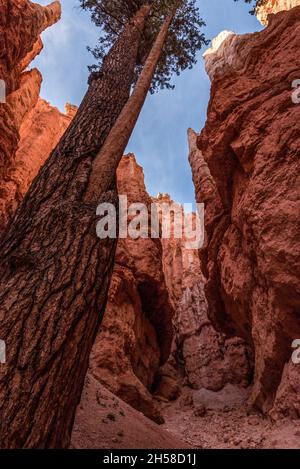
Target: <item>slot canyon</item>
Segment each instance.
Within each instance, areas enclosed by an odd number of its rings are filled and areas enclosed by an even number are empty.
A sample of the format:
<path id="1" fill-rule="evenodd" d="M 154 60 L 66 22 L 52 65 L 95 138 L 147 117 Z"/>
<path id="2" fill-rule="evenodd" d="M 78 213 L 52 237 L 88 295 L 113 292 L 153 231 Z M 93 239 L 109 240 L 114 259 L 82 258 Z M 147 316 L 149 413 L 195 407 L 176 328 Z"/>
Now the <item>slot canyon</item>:
<path id="1" fill-rule="evenodd" d="M 257 17 L 263 26 L 262 31 L 238 35 L 230 31 L 221 32 L 204 54 L 206 71 L 210 81 L 210 93 L 205 126 L 201 129 L 185 129 L 189 152 L 184 156 L 191 168 L 196 203 L 204 205 L 204 243 L 200 249 L 190 248 L 186 238 L 175 236 L 176 216 L 170 218 L 171 237 L 163 238 L 162 233 L 166 207 L 176 207 L 181 219 L 195 221 L 196 213 L 186 214 L 181 203 L 173 200 L 168 193 L 149 194 L 138 154 L 126 153 L 118 165 L 116 180 L 118 194 L 126 195 L 129 203 L 142 203 L 149 209 L 155 207 L 159 223 L 157 237 L 120 238 L 117 245 L 104 315 L 99 329 L 89 335 L 91 353 L 81 397 L 75 394 L 76 415 L 66 414 L 72 425 L 66 431 L 68 443 L 63 445 L 74 449 L 119 448 L 229 449 L 300 448 L 300 365 L 292 360 L 294 340 L 300 339 L 300 132 L 300 105 L 292 101 L 293 83 L 299 79 L 300 1 L 269 0 L 257 9 Z M 61 4 L 56 1 L 45 7 L 27 0 L 0 0 L 0 78 L 6 82 L 6 102 L 0 104 L 0 227 L 2 237 L 20 210 L 29 188 L 43 171 L 43 166 L 81 110 L 67 102 L 64 113 L 41 96 L 42 75 L 32 62 L 44 53 L 41 33 L 61 21 Z M 27 364 L 20 357 L 19 373 L 14 377 L 17 388 Z M 1 299 L 0 321 L 4 321 L 5 311 L 12 306 Z M 78 342 L 69 344 L 71 356 L 83 344 L 79 336 Z M 40 447 L 34 438 L 28 438 L 25 447 Z M 0 375 L 4 373 L 5 364 L 0 363 Z M 41 334 L 47 326 L 40 320 Z M 0 416 L 8 411 L 0 407 Z M 0 253 L 2 264 L 7 258 Z M 96 261 L 88 268 L 96 269 Z"/>

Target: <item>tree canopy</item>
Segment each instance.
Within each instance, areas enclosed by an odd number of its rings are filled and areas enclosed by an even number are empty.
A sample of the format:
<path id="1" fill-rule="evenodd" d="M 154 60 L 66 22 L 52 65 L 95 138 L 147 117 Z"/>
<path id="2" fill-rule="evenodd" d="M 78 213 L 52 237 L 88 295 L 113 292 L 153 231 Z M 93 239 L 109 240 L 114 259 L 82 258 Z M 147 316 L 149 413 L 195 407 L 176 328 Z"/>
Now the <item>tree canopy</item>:
<path id="1" fill-rule="evenodd" d="M 197 61 L 196 55 L 203 45 L 208 43 L 201 29 L 205 24 L 196 5 L 196 0 L 80 0 L 81 7 L 91 12 L 92 21 L 101 28 L 101 34 L 98 43 L 94 49 L 89 48 L 98 62 L 90 67 L 91 71 L 98 70 L 106 54 L 126 24 L 135 14 L 143 4 L 150 4 L 151 11 L 141 40 L 136 68 L 135 81 L 137 80 L 144 63 L 165 18 L 174 6 L 179 5 L 176 14 L 169 31 L 168 37 L 162 52 L 152 83 L 150 91 L 153 92 L 163 88 L 175 88 L 171 83 L 172 74 L 180 75 L 182 71 L 191 68 Z"/>
<path id="2" fill-rule="evenodd" d="M 244 2 L 252 5 L 253 7 L 253 8 L 250 12 L 251 14 L 255 14 L 257 8 L 263 5 L 268 0 L 244 0 Z M 237 1 L 239 0 L 235 0 L 233 1 Z"/>

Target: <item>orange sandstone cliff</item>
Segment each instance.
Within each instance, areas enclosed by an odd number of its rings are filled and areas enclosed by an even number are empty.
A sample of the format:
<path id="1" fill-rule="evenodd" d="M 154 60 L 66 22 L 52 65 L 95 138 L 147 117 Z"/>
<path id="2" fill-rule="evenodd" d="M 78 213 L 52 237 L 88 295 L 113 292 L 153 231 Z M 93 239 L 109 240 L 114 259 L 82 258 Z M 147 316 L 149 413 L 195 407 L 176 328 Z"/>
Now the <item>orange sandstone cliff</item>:
<path id="1" fill-rule="evenodd" d="M 286 12 L 300 1 L 270 0 L 257 14 L 267 28 L 259 33 L 238 36 L 228 31 L 221 33 L 205 56 L 207 69 L 212 84 L 207 123 L 199 135 L 189 130 L 190 155 L 197 202 L 205 203 L 205 241 L 201 251 L 187 248 L 186 239 L 119 239 L 107 308 L 90 359 L 90 367 L 81 401 L 77 413 L 72 442 L 74 447 L 123 447 L 127 446 L 180 447 L 181 443 L 171 438 L 143 416 L 162 424 L 163 420 L 158 402 L 170 401 L 178 397 L 183 387 L 219 391 L 228 384 L 244 388 L 253 383 L 250 405 L 276 418 L 283 416 L 300 417 L 300 368 L 291 361 L 293 340 L 300 338 L 300 254 L 299 131 L 300 105 L 292 101 L 292 82 L 299 78 L 300 6 Z M 6 83 L 6 103 L 0 105 L 0 232 L 8 224 L 32 181 L 71 121 L 77 109 L 67 104 L 65 115 L 39 97 L 42 77 L 36 69 L 28 71 L 27 67 L 42 48 L 40 33 L 60 18 L 59 1 L 44 8 L 27 0 L 11 0 L 9 10 L 6 1 L 0 0 L 0 39 L 1 43 L 0 76 Z M 163 204 L 173 204 L 167 193 L 151 199 L 145 189 L 143 172 L 133 155 L 127 155 L 121 161 L 117 174 L 118 192 L 128 197 L 128 202 L 154 203 L 159 211 Z M 134 427 L 134 442 L 133 433 L 125 434 L 128 426 Z"/>
<path id="2" fill-rule="evenodd" d="M 243 338 L 252 349 L 255 357 L 254 384 L 250 401 L 251 405 L 274 416 L 289 415 L 300 418 L 300 368 L 291 361 L 293 340 L 300 337 L 300 178 L 300 135 L 299 130 L 300 106 L 292 101 L 292 82 L 299 78 L 300 60 L 298 52 L 300 36 L 300 6 L 269 16 L 269 25 L 261 32 L 242 36 L 226 33 L 206 54 L 207 70 L 212 82 L 207 121 L 205 127 L 192 143 L 190 158 L 198 202 L 206 202 L 206 242 L 201 254 L 203 271 L 207 281 L 205 289 L 209 307 L 209 317 L 220 331 Z"/>
<path id="3" fill-rule="evenodd" d="M 52 25 L 60 19 L 61 11 L 60 3 L 56 1 L 45 7 L 39 5 L 28 0 L 0 0 L 0 40 L 1 46 L 0 69 L 0 79 L 5 82 L 6 92 L 6 103 L 0 104 L 0 232 L 3 230 L 14 214 L 19 203 L 25 194 L 31 182 L 70 122 L 72 111 L 64 115 L 44 101 L 39 98 L 42 79 L 40 72 L 36 69 L 28 70 L 29 63 L 41 52 L 43 46 L 40 36 L 41 32 Z"/>
<path id="4" fill-rule="evenodd" d="M 281 11 L 287 11 L 295 7 L 300 5 L 300 0 L 265 0 L 262 5 L 257 8 L 256 15 L 258 19 L 262 24 L 267 25 L 268 23 L 268 15 L 275 14 Z"/>

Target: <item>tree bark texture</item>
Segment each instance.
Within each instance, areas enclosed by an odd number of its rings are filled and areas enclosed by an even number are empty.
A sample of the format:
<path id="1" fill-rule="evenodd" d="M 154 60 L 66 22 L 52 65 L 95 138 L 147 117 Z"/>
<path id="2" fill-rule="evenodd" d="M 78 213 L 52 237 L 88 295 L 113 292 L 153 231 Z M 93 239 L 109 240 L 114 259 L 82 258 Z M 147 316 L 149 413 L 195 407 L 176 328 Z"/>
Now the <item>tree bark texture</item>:
<path id="1" fill-rule="evenodd" d="M 114 258 L 116 240 L 99 240 L 96 235 L 96 206 L 103 201 L 113 202 L 117 207 L 117 195 L 115 185 L 115 172 L 110 170 L 110 181 L 105 192 L 101 193 L 97 199 L 85 201 L 84 195 L 89 183 L 93 162 L 129 96 L 134 75 L 139 43 L 145 19 L 149 13 L 149 7 L 143 7 L 126 27 L 106 58 L 100 71 L 92 81 L 75 118 L 41 170 L 19 208 L 13 221 L 3 236 L 0 246 L 0 338 L 6 342 L 7 363 L 0 366 L 0 447 L 5 448 L 68 448 L 76 408 L 80 398 L 88 365 L 89 355 L 104 311 Z M 100 184 L 102 175 L 98 173 L 97 177 Z"/>

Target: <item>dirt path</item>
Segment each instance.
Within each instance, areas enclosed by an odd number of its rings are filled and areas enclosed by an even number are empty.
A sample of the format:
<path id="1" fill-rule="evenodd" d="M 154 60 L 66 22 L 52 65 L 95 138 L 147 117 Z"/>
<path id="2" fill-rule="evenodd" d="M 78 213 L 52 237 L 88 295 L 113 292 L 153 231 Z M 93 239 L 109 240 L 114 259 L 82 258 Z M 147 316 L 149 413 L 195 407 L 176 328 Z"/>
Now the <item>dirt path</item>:
<path id="1" fill-rule="evenodd" d="M 182 395 L 175 403 L 160 403 L 166 422 L 163 428 L 198 449 L 241 449 L 284 448 L 300 448 L 300 421 L 283 420 L 275 424 L 258 414 L 249 414 L 246 403 L 248 392 L 242 391 L 228 385 L 223 391 L 216 393 L 204 390 L 200 391 L 193 391 L 185 387 Z"/>

